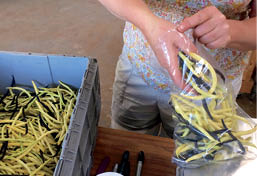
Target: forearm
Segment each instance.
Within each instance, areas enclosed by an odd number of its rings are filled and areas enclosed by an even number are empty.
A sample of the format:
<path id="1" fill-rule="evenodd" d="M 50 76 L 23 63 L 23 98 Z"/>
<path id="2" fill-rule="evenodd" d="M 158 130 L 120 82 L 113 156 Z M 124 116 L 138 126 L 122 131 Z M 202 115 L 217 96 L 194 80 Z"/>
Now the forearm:
<path id="1" fill-rule="evenodd" d="M 142 30 L 144 30 L 145 26 L 149 26 L 150 24 L 147 23 L 153 23 L 155 18 L 156 18 L 152 12 L 151 12 L 147 6 L 143 1 L 144 0 L 99 0 L 110 12 L 119 18 L 130 22 L 137 26 L 138 27 Z"/>
<path id="2" fill-rule="evenodd" d="M 231 41 L 228 45 L 228 47 L 237 49 L 245 51 L 250 50 L 255 50 L 256 48 L 256 17 L 252 18 L 242 21 L 229 20 L 231 31 Z"/>

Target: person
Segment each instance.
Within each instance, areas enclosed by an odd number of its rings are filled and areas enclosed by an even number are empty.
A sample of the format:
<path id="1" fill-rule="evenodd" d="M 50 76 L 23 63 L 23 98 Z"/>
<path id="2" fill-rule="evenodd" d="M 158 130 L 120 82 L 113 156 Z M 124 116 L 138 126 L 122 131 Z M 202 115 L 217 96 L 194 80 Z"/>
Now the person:
<path id="1" fill-rule="evenodd" d="M 192 39 L 185 32 L 191 30 L 191 37 L 198 40 L 203 46 L 216 60 L 221 68 L 225 71 L 227 78 L 231 80 L 237 94 L 241 86 L 243 70 L 249 59 L 249 51 L 256 49 L 256 19 L 255 0 L 232 0 L 228 1 L 222 0 L 130 0 L 99 0 L 109 11 L 119 18 L 127 21 L 125 27 L 123 35 L 124 43 L 123 49 L 116 68 L 116 74 L 113 89 L 112 114 L 112 120 L 111 124 L 112 128 L 131 130 L 154 135 L 158 135 L 162 126 L 168 136 L 172 137 L 174 127 L 175 123 L 171 115 L 171 108 L 168 104 L 171 90 L 176 86 L 182 88 L 184 83 L 181 78 L 181 72 L 179 71 L 177 55 L 179 50 L 197 52 Z M 172 79 L 173 84 L 169 84 Z"/>

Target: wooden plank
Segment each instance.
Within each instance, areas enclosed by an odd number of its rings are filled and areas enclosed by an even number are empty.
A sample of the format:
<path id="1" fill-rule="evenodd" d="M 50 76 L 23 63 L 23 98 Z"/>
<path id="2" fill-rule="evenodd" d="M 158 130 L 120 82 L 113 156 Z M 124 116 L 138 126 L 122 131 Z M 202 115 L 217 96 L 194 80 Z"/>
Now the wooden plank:
<path id="1" fill-rule="evenodd" d="M 240 93 L 251 93 L 252 88 L 254 84 L 254 82 L 252 78 L 253 73 L 254 69 L 256 66 L 256 51 L 253 51 L 250 58 L 249 62 L 243 74 L 242 83 L 242 85 L 240 89 Z"/>
<path id="2" fill-rule="evenodd" d="M 243 80 L 247 80 L 249 81 L 252 77 L 253 72 L 255 67 L 256 67 L 256 51 L 253 51 L 250 58 L 249 62 L 244 72 L 243 76 Z"/>
<path id="3" fill-rule="evenodd" d="M 95 175 L 97 168 L 104 157 L 109 156 L 111 160 L 106 171 L 111 171 L 115 163 L 119 163 L 121 159 L 123 152 L 127 149 L 130 153 L 130 164 L 131 170 L 130 175 L 134 175 L 135 173 L 138 152 L 142 150 L 145 154 L 145 162 L 143 168 L 142 176 L 176 176 L 176 164 L 171 163 L 171 159 L 174 149 L 174 143 L 172 139 L 148 135 L 125 131 L 111 129 L 107 128 L 99 127 L 98 130 L 98 135 L 94 152 L 93 157 L 94 157 L 93 166 L 91 172 L 91 176 Z"/>
<path id="4" fill-rule="evenodd" d="M 253 89 L 254 82 L 251 78 L 248 82 L 248 80 L 244 80 L 242 81 L 242 85 L 240 91 L 240 93 L 251 93 L 252 87 Z"/>

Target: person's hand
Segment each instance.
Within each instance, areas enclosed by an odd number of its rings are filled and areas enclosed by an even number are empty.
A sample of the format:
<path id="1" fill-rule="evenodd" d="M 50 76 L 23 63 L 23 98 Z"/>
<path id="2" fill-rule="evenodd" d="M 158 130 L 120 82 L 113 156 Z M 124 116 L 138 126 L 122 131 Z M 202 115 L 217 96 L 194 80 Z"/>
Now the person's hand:
<path id="1" fill-rule="evenodd" d="M 183 34 L 179 32 L 176 30 L 176 26 L 169 22 L 163 19 L 156 17 L 143 31 L 144 34 L 146 38 L 154 52 L 161 66 L 165 68 L 169 73 L 173 81 L 178 87 L 183 88 L 185 86 L 182 79 L 182 75 L 180 69 L 179 71 L 178 53 L 180 49 L 186 53 L 193 52 L 197 52 L 197 50 L 190 40 Z"/>
<path id="2" fill-rule="evenodd" d="M 230 22 L 233 20 L 227 20 L 225 16 L 214 6 L 209 6 L 198 12 L 190 17 L 184 19 L 180 25 L 178 26 L 177 30 L 183 33 L 189 29 L 193 28 L 193 34 L 195 38 L 198 38 L 199 42 L 203 44 L 207 47 L 212 49 L 229 47 L 228 46 L 231 41 L 232 35 L 232 27 L 233 23 Z"/>

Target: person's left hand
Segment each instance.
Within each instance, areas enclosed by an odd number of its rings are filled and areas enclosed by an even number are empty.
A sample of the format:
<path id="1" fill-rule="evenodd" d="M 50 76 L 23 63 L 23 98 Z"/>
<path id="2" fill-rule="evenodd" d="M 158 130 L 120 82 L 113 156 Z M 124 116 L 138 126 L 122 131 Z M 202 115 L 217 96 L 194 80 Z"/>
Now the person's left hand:
<path id="1" fill-rule="evenodd" d="M 189 29 L 193 28 L 193 33 L 194 37 L 198 39 L 200 43 L 205 44 L 205 46 L 212 49 L 229 47 L 228 46 L 231 41 L 232 31 L 232 29 L 231 31 L 232 25 L 231 20 L 227 20 L 225 16 L 214 6 L 209 6 L 189 17 L 184 19 L 177 29 L 178 31 L 183 33 Z"/>

